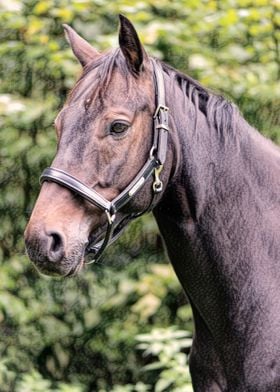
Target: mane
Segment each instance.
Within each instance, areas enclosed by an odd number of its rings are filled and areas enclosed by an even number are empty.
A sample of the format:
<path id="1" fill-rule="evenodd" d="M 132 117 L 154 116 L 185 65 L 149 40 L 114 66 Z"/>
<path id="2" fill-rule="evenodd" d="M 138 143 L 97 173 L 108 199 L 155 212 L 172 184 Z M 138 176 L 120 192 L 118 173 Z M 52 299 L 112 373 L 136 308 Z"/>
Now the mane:
<path id="1" fill-rule="evenodd" d="M 179 71 L 163 62 L 160 62 L 162 69 L 169 77 L 175 81 L 187 98 L 192 104 L 195 110 L 195 120 L 197 124 L 197 120 L 198 111 L 204 114 L 210 128 L 214 128 L 223 139 L 225 135 L 234 135 L 236 127 L 236 119 L 238 111 L 235 105 L 220 95 L 218 95 L 201 85 L 200 83 L 189 76 Z M 195 131 L 196 129 L 196 123 L 195 125 Z"/>
<path id="2" fill-rule="evenodd" d="M 159 60 L 156 60 L 161 66 L 163 70 L 180 88 L 194 108 L 195 112 L 195 130 L 196 127 L 198 112 L 204 113 L 210 128 L 215 128 L 222 139 L 226 134 L 230 135 L 234 135 L 237 110 L 235 105 L 223 97 L 212 92 L 195 80 L 163 62 Z M 120 47 L 109 51 L 103 54 L 96 60 L 90 63 L 85 67 L 81 76 L 73 89 L 70 93 L 71 99 L 75 94 L 78 98 L 88 93 L 87 97 L 91 101 L 97 93 L 101 101 L 112 78 L 114 69 L 117 68 L 123 75 L 127 83 L 128 92 L 133 85 L 129 82 L 136 77 L 132 75 L 121 52 Z M 83 83 L 86 79 L 88 83 Z"/>

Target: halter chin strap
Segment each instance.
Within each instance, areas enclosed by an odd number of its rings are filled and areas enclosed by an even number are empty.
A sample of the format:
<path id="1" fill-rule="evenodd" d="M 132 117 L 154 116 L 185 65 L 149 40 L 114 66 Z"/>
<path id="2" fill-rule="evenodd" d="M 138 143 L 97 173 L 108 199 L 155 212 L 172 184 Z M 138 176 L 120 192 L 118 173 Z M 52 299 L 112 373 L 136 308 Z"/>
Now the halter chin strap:
<path id="1" fill-rule="evenodd" d="M 88 264 L 95 262 L 100 258 L 106 248 L 119 237 L 125 226 L 132 220 L 153 208 L 155 195 L 159 194 L 163 190 L 163 185 L 160 176 L 166 157 L 169 127 L 168 122 L 168 108 L 165 103 L 165 96 L 164 81 L 162 71 L 154 59 L 152 59 L 153 69 L 154 69 L 155 91 L 156 110 L 154 114 L 154 131 L 153 144 L 150 151 L 149 157 L 142 168 L 128 186 L 115 198 L 111 201 L 107 200 L 99 193 L 89 187 L 76 178 L 64 171 L 53 167 L 46 168 L 41 175 L 40 180 L 41 185 L 44 181 L 49 181 L 57 183 L 65 187 L 79 195 L 105 212 L 107 217 L 107 229 L 104 239 L 95 244 L 90 243 L 87 247 L 86 253 L 92 257 Z M 125 218 L 115 226 L 116 215 L 124 205 L 126 205 L 139 191 L 146 183 L 152 175 L 154 175 L 153 188 L 153 196 L 150 205 L 143 211 L 139 213 L 133 213 Z"/>

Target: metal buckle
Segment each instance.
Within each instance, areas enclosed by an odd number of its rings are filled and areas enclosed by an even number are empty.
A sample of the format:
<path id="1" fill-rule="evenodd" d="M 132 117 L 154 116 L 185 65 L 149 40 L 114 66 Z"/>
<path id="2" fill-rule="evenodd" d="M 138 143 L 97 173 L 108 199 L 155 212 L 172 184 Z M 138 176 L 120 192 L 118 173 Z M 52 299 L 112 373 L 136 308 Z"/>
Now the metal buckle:
<path id="1" fill-rule="evenodd" d="M 105 214 L 106 213 L 109 224 L 111 225 L 113 224 L 116 217 L 116 216 L 115 212 L 114 214 L 111 214 L 109 210 L 105 210 Z"/>
<path id="2" fill-rule="evenodd" d="M 163 129 L 169 132 L 170 130 L 169 126 L 165 124 L 161 123 L 157 125 L 156 124 L 156 129 Z"/>
<path id="3" fill-rule="evenodd" d="M 162 110 L 165 112 L 169 111 L 169 108 L 166 106 L 161 104 L 160 103 L 157 107 L 153 117 L 154 117 L 154 119 L 158 117 L 159 112 Z"/>

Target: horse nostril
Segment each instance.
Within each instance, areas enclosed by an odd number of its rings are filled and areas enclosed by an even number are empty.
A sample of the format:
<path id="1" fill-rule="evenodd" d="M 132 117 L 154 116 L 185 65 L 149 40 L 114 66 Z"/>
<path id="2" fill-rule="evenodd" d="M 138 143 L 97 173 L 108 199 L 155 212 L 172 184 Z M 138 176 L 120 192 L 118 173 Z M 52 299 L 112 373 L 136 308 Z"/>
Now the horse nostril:
<path id="1" fill-rule="evenodd" d="M 57 262 L 62 260 L 64 256 L 64 245 L 62 237 L 59 233 L 55 232 L 52 232 L 48 234 L 48 235 L 50 239 L 49 244 L 48 256 L 50 261 Z"/>
<path id="2" fill-rule="evenodd" d="M 62 242 L 61 237 L 56 233 L 52 233 L 51 236 L 52 237 L 51 248 L 50 250 L 53 252 L 57 252 L 61 246 Z"/>

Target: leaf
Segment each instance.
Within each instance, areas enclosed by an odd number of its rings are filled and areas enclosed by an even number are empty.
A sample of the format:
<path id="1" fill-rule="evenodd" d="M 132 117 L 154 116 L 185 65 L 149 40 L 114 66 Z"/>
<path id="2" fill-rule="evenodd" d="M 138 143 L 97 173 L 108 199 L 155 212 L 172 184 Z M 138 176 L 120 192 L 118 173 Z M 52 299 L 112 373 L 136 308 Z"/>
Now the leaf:
<path id="1" fill-rule="evenodd" d="M 169 379 L 170 380 L 166 379 L 159 379 L 156 383 L 155 388 L 155 392 L 161 392 L 165 390 L 172 385 L 173 381 Z"/>
<path id="2" fill-rule="evenodd" d="M 144 371 L 149 371 L 162 369 L 165 366 L 160 362 L 154 362 L 154 363 L 147 365 L 146 365 L 141 369 Z"/>
<path id="3" fill-rule="evenodd" d="M 161 303 L 160 299 L 154 295 L 149 293 L 148 293 L 138 300 L 132 307 L 132 311 L 139 314 L 141 318 L 142 319 L 146 319 L 154 314 L 159 307 Z"/>

